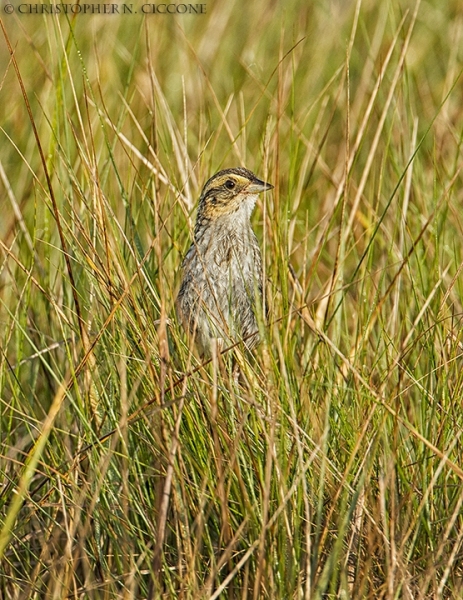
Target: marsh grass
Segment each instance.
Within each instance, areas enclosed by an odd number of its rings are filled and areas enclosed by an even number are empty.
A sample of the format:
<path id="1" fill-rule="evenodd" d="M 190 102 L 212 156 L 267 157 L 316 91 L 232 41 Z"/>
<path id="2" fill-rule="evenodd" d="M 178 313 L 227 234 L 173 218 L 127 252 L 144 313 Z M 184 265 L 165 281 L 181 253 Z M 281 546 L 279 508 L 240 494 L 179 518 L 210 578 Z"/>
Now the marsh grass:
<path id="1" fill-rule="evenodd" d="M 232 3 L 213 2 L 203 17 L 52 17 L 4 15 L 1 64 L 0 233 L 1 404 L 0 583 L 2 598 L 47 598 L 458 598 L 463 592 L 463 520 L 461 283 L 462 247 L 462 18 L 456 1 L 327 3 L 290 1 L 283 6 L 254 2 L 237 9 Z M 270 319 L 254 357 L 229 348 L 217 362 L 201 364 L 189 347 L 173 312 L 181 259 L 190 241 L 196 200 L 203 182 L 219 168 L 242 164 L 276 185 L 259 203 L 252 220 L 263 248 Z M 237 384 L 230 367 L 231 354 L 240 355 L 241 377 Z"/>

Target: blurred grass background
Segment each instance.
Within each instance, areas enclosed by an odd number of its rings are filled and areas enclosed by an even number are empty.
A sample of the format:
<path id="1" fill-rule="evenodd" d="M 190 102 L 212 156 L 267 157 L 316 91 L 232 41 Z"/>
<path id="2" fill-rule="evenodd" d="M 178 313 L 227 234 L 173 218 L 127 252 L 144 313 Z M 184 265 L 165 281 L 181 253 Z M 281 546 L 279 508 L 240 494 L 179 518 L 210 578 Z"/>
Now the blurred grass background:
<path id="1" fill-rule="evenodd" d="M 462 310 L 462 16 L 458 1 L 310 1 L 235 3 L 208 1 L 205 15 L 141 15 L 118 16 L 2 14 L 0 97 L 0 324 L 0 592 L 3 598 L 457 598 L 463 594 Z M 201 366 L 190 353 L 173 311 L 182 257 L 190 242 L 195 205 L 204 181 L 220 168 L 243 165 L 276 186 L 259 201 L 252 220 L 263 250 L 271 314 L 262 345 L 242 363 L 243 379 L 237 386 L 224 364 Z"/>

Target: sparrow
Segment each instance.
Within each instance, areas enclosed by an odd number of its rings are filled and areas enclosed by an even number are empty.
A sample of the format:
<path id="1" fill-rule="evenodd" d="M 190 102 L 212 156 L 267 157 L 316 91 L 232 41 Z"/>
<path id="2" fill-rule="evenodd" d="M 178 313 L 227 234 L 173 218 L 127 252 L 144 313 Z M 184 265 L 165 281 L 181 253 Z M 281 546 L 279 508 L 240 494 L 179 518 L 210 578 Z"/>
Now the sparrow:
<path id="1" fill-rule="evenodd" d="M 177 315 L 187 333 L 192 336 L 201 356 L 210 358 L 217 347 L 221 348 L 242 340 L 248 349 L 252 349 L 259 341 L 257 310 L 263 310 L 263 280 L 261 251 L 255 234 L 251 226 L 250 219 L 259 193 L 271 190 L 274 186 L 261 180 L 249 170 L 239 167 L 221 170 L 210 178 L 204 186 L 199 201 L 193 241 L 182 263 L 183 274 L 176 302 Z"/>

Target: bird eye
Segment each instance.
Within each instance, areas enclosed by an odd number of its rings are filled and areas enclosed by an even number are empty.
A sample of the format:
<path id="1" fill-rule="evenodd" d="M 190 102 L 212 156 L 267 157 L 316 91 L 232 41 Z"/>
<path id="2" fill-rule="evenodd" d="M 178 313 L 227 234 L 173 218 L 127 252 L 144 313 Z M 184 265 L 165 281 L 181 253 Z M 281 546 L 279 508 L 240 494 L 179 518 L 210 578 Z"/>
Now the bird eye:
<path id="1" fill-rule="evenodd" d="M 236 184 L 233 180 L 230 179 L 225 182 L 225 187 L 229 190 L 230 190 L 234 189 Z"/>

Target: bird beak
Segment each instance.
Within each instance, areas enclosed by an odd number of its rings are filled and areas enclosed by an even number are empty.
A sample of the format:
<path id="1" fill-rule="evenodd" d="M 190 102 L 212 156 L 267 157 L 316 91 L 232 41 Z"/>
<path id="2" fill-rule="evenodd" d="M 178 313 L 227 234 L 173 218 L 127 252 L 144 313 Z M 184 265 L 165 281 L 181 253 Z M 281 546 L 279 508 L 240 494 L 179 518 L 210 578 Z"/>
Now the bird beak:
<path id="1" fill-rule="evenodd" d="M 259 193 L 273 189 L 274 186 L 266 182 L 260 180 L 256 178 L 256 179 L 252 181 L 249 185 L 246 190 L 248 192 L 255 193 Z"/>

